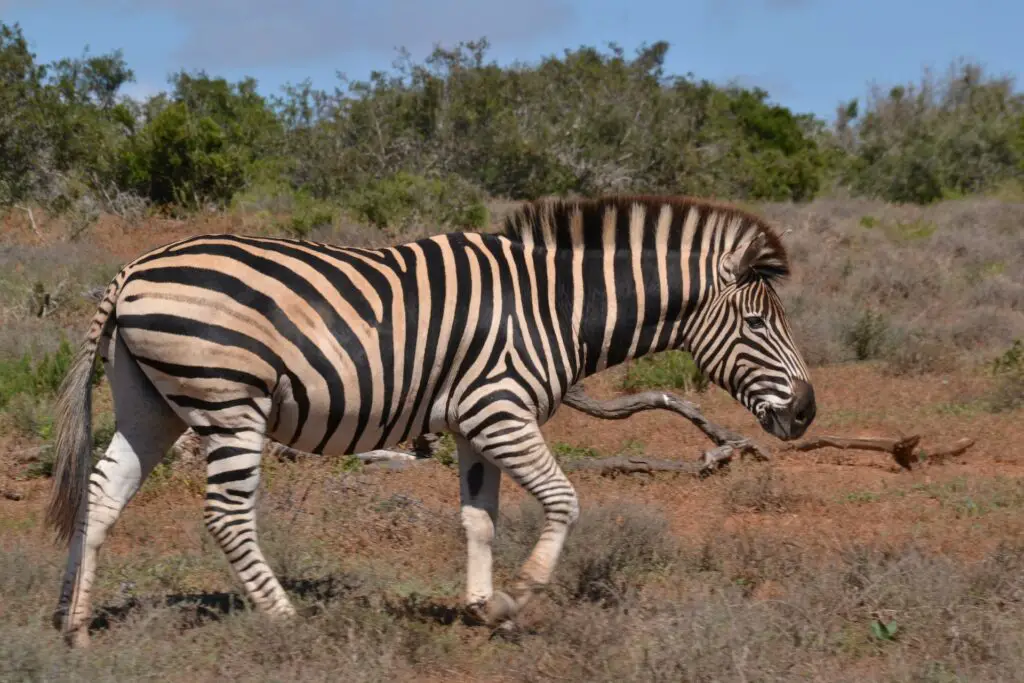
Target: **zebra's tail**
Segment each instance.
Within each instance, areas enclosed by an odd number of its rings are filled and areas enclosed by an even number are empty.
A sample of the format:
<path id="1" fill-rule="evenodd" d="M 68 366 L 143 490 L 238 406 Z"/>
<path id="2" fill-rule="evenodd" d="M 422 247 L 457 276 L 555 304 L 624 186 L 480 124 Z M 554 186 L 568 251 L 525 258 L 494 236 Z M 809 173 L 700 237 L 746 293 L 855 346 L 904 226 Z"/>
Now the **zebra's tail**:
<path id="1" fill-rule="evenodd" d="M 92 441 L 91 408 L 91 388 L 94 364 L 100 340 L 113 320 L 113 314 L 121 283 L 119 277 L 109 284 L 92 321 L 90 329 L 60 387 L 55 406 L 55 458 L 52 487 L 46 513 L 46 523 L 54 529 L 59 542 L 69 543 L 74 532 L 76 520 L 85 500 L 91 468 Z"/>

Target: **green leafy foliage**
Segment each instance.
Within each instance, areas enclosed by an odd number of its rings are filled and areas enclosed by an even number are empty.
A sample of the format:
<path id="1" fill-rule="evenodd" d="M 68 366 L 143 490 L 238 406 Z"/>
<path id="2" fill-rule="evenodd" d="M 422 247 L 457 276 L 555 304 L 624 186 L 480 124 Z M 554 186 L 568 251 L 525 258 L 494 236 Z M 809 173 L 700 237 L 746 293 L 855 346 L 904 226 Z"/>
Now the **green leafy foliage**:
<path id="1" fill-rule="evenodd" d="M 856 103 L 839 119 L 850 156 L 844 179 L 857 192 L 900 202 L 930 203 L 936 200 L 995 190 L 1009 181 L 1020 181 L 1024 175 L 1024 145 L 1021 131 L 1024 120 L 1024 95 L 1015 91 L 1012 78 L 987 78 L 980 66 L 968 63 L 953 65 L 943 80 L 927 75 L 920 84 L 872 90 L 864 116 L 858 120 Z"/>
<path id="2" fill-rule="evenodd" d="M 709 381 L 688 352 L 672 350 L 643 357 L 628 363 L 622 382 L 622 388 L 627 391 L 638 391 L 652 389 L 672 389 L 684 391 L 703 392 L 709 385 Z"/>
<path id="3" fill-rule="evenodd" d="M 139 101 L 120 92 L 135 77 L 119 51 L 38 64 L 19 26 L 0 23 L 0 117 L 7 123 L 0 139 L 0 206 L 30 200 L 91 217 L 97 205 L 122 214 L 122 195 L 176 210 L 226 206 L 261 189 L 276 188 L 305 197 L 305 214 L 287 229 L 304 235 L 343 209 L 380 228 L 397 229 L 420 221 L 461 228 L 485 225 L 484 197 L 527 199 L 549 195 L 648 192 L 707 195 L 739 200 L 804 201 L 837 187 L 900 202 L 925 202 L 983 192 L 1018 192 L 1024 185 L 1024 99 L 1009 78 L 989 78 L 975 64 L 957 64 L 942 80 L 927 76 L 919 85 L 874 89 L 863 104 L 856 98 L 841 103 L 833 125 L 773 102 L 765 90 L 666 73 L 667 41 L 644 44 L 631 56 L 614 43 L 603 49 L 583 46 L 527 64 L 499 65 L 489 58 L 486 38 L 437 49 L 419 63 L 403 51 L 390 70 L 375 71 L 364 81 L 341 80 L 333 90 L 317 89 L 308 81 L 286 87 L 279 96 L 263 97 L 250 77 L 233 83 L 200 71 L 172 75 L 167 91 Z"/>
<path id="4" fill-rule="evenodd" d="M 271 162 L 275 144 L 281 137 L 281 125 L 265 100 L 256 91 L 256 82 L 250 78 L 233 85 L 220 78 L 212 78 L 203 73 L 192 75 L 183 72 L 172 78 L 173 88 L 170 96 L 161 95 L 148 102 L 145 126 L 127 138 L 121 157 L 122 183 L 158 203 L 197 207 L 207 203 L 226 204 L 263 168 L 258 161 Z"/>
<path id="5" fill-rule="evenodd" d="M 371 181 L 349 194 L 346 202 L 357 219 L 382 228 L 404 228 L 418 221 L 429 221 L 461 229 L 479 229 L 485 226 L 487 221 L 487 211 L 483 195 L 456 176 L 445 179 L 431 178 L 401 172 L 379 180 Z"/>
<path id="6" fill-rule="evenodd" d="M 28 352 L 19 358 L 0 362 L 0 410 L 6 408 L 13 398 L 19 395 L 25 395 L 32 398 L 48 398 L 55 395 L 69 368 L 75 353 L 65 337 L 56 352 L 44 354 L 41 359 L 34 361 Z M 97 363 L 93 381 L 98 382 L 102 376 L 102 365 Z"/>
<path id="7" fill-rule="evenodd" d="M 1024 340 L 1016 339 L 1010 348 L 991 362 L 991 370 L 996 380 L 996 385 L 989 403 L 990 409 L 996 412 L 1016 409 L 1024 406 Z"/>

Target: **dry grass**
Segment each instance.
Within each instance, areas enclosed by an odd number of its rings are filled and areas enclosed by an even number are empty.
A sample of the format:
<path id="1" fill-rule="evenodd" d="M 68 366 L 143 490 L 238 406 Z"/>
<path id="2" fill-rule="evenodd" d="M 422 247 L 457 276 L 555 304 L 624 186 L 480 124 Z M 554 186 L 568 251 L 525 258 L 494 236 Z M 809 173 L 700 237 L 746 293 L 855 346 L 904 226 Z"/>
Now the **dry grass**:
<path id="1" fill-rule="evenodd" d="M 4 604 L 0 633 L 0 680 L 142 680 L 195 681 L 216 679 L 389 681 L 439 679 L 609 681 L 726 681 L 761 680 L 864 681 L 1020 680 L 1024 642 L 1024 545 L 1005 542 L 976 562 L 959 562 L 910 543 L 881 549 L 850 542 L 830 557 L 813 556 L 801 545 L 765 535 L 719 533 L 690 546 L 666 533 L 664 511 L 640 506 L 608 506 L 586 510 L 549 594 L 531 605 L 517 634 L 495 637 L 460 622 L 455 596 L 437 596 L 436 576 L 414 571 L 398 584 L 384 562 L 369 565 L 333 560 L 320 548 L 310 526 L 296 525 L 269 532 L 274 558 L 290 557 L 291 567 L 280 567 L 288 588 L 308 615 L 289 625 L 274 624 L 247 610 L 237 594 L 180 591 L 190 576 L 223 569 L 211 548 L 197 556 L 164 554 L 154 568 L 137 559 L 119 557 L 106 563 L 92 649 L 82 652 L 65 651 L 47 624 L 57 577 L 52 555 L 28 544 L 6 544 L 0 559 L 0 592 Z M 538 528 L 526 507 L 512 517 L 523 523 L 504 528 L 498 562 L 511 567 Z M 390 507 L 377 514 L 383 524 L 410 532 L 425 532 L 416 520 Z M 447 519 L 447 531 L 455 533 L 455 516 Z M 414 587 L 433 587 L 429 598 Z"/>
<path id="2" fill-rule="evenodd" d="M 804 497 L 790 486 L 786 475 L 772 464 L 753 464 L 729 473 L 725 495 L 725 504 L 730 511 L 735 513 L 746 512 L 785 512 L 794 510 L 803 502 Z"/>
<path id="3" fill-rule="evenodd" d="M 799 342 L 813 365 L 858 360 L 857 340 L 870 351 L 859 359 L 879 358 L 888 362 L 895 373 L 944 372 L 957 360 L 975 360 L 1000 352 L 1024 334 L 1024 246 L 1020 224 L 1024 217 L 1024 203 L 981 199 L 942 202 L 928 207 L 898 206 L 871 200 L 819 200 L 803 206 L 768 204 L 757 208 L 790 233 L 785 240 L 796 270 L 792 282 L 783 291 Z M 855 327 L 871 312 L 881 318 L 870 339 L 859 338 Z"/>

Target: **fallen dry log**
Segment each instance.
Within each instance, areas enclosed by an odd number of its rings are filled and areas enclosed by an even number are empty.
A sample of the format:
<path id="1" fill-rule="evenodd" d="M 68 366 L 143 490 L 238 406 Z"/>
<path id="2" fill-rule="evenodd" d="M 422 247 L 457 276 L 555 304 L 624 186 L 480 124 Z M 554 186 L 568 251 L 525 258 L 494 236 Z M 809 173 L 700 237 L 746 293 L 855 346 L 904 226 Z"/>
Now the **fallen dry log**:
<path id="1" fill-rule="evenodd" d="M 685 473 L 705 477 L 731 462 L 737 451 L 733 446 L 726 444 L 704 452 L 698 462 L 681 462 L 634 455 L 623 455 L 605 458 L 584 458 L 563 462 L 562 466 L 564 471 L 594 471 L 604 474 L 624 474 L 666 472 Z"/>
<path id="2" fill-rule="evenodd" d="M 919 434 L 898 439 L 890 438 L 849 438 L 830 436 L 822 436 L 788 445 L 781 450 L 804 452 L 824 448 L 830 448 L 875 451 L 889 453 L 900 466 L 908 470 L 912 469 L 913 464 L 919 462 L 937 462 L 961 455 L 974 445 L 974 439 L 964 438 L 951 445 L 927 451 L 918 447 L 921 439 Z"/>
<path id="3" fill-rule="evenodd" d="M 741 454 L 749 454 L 760 460 L 770 460 L 770 453 L 751 440 L 726 428 L 711 422 L 703 415 L 697 405 L 668 392 L 656 391 L 648 391 L 601 401 L 591 398 L 584 393 L 582 387 L 576 385 L 568 390 L 562 401 L 565 405 L 591 416 L 601 419 L 625 419 L 639 412 L 657 409 L 667 410 L 686 418 L 718 446 L 730 446 Z"/>

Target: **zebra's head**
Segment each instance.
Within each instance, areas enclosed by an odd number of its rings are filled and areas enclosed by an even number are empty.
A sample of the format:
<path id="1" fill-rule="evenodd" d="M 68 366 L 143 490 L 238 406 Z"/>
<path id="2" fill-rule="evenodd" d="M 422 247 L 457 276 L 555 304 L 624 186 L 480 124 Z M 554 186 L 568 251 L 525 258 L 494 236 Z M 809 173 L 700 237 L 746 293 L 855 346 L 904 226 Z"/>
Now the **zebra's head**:
<path id="1" fill-rule="evenodd" d="M 773 286 L 774 281 L 789 274 L 788 260 L 777 235 L 757 228 L 737 237 L 733 247 L 721 255 L 717 262 L 716 282 L 709 289 L 709 297 L 701 307 L 692 329 L 696 331 L 688 345 L 694 360 L 709 379 L 728 392 L 757 418 L 764 430 L 783 440 L 799 439 L 815 419 L 816 411 L 815 395 L 804 360 L 794 341 L 782 303 Z"/>

